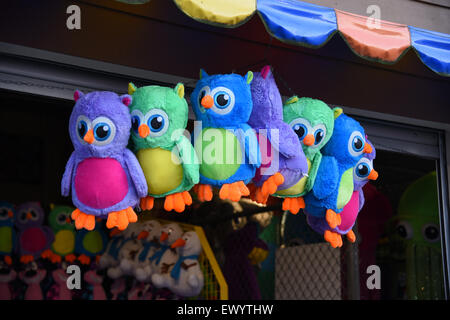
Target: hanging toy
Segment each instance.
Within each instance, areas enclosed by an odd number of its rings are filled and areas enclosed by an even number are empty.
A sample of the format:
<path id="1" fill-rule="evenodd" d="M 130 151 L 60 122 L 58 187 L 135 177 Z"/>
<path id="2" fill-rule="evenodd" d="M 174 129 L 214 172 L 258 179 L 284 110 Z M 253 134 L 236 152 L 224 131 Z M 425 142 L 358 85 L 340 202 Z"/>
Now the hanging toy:
<path id="1" fill-rule="evenodd" d="M 200 201 L 210 201 L 213 195 L 211 186 L 220 187 L 219 195 L 222 200 L 227 199 L 238 202 L 242 196 L 248 196 L 250 192 L 246 185 L 250 182 L 261 162 L 258 142 L 255 133 L 247 123 L 252 111 L 252 99 L 250 87 L 253 78 L 253 74 L 250 70 L 244 77 L 237 74 L 218 75 L 208 76 L 205 71 L 201 70 L 199 80 L 191 96 L 191 102 L 197 121 L 201 121 L 202 130 L 194 129 L 194 146 L 200 159 L 200 184 L 196 186 L 195 190 Z"/>
<path id="2" fill-rule="evenodd" d="M 45 277 L 47 273 L 45 269 L 40 269 L 37 262 L 33 260 L 25 261 L 24 262 L 22 258 L 24 265 L 24 270 L 19 273 L 19 277 L 27 286 L 24 297 L 24 300 L 43 300 L 43 293 L 40 284 Z"/>
<path id="3" fill-rule="evenodd" d="M 378 177 L 378 173 L 373 168 L 373 161 L 376 157 L 376 153 L 375 149 L 368 139 L 366 142 L 372 146 L 372 152 L 363 156 L 356 165 L 353 170 L 353 176 L 354 190 L 350 200 L 344 207 L 340 214 L 341 220 L 341 224 L 331 231 L 326 219 L 312 216 L 307 213 L 307 221 L 311 228 L 320 234 L 324 234 L 325 239 L 338 239 L 330 244 L 334 247 L 342 247 L 342 240 L 340 237 L 333 235 L 329 235 L 329 233 L 336 233 L 340 235 L 347 235 L 348 240 L 352 242 L 356 242 L 356 237 L 352 229 L 356 221 L 359 212 L 362 208 L 364 204 L 364 193 L 362 188 L 370 180 L 376 180 Z"/>
<path id="4" fill-rule="evenodd" d="M 92 231 L 89 231 L 85 229 L 79 230 L 76 233 L 75 247 L 75 251 L 78 255 L 77 259 L 82 263 L 80 264 L 87 266 L 94 262 L 96 263 L 104 252 L 106 248 L 108 240 L 106 235 L 103 230 L 103 229 L 99 223 L 97 223 Z"/>
<path id="5" fill-rule="evenodd" d="M 293 96 L 285 102 L 283 110 L 283 119 L 293 129 L 299 140 L 303 151 L 307 159 L 308 170 L 307 175 L 296 180 L 293 186 L 276 192 L 275 196 L 284 198 L 282 209 L 287 210 L 294 214 L 298 214 L 299 210 L 305 207 L 303 196 L 310 191 L 314 184 L 322 157 L 320 150 L 328 141 L 333 134 L 334 122 L 334 118 L 343 111 L 341 108 L 330 109 L 327 104 L 319 100 L 310 98 Z"/>
<path id="6" fill-rule="evenodd" d="M 199 181 L 199 166 L 196 154 L 190 142 L 183 134 L 187 124 L 188 116 L 188 106 L 184 96 L 184 85 L 180 83 L 174 88 L 151 86 L 137 88 L 130 82 L 128 89 L 129 94 L 132 94 L 133 101 L 130 106 L 132 126 L 131 136 L 135 152 L 144 173 L 148 187 L 148 195 L 142 199 L 140 205 L 143 210 L 149 210 L 153 208 L 154 198 L 165 198 L 164 209 L 170 211 L 183 212 L 186 205 L 192 205 L 192 199 L 188 191 Z"/>
<path id="7" fill-rule="evenodd" d="M 19 255 L 21 255 L 20 261 L 25 264 L 38 258 L 45 250 L 49 249 L 54 239 L 53 233 L 49 227 L 43 225 L 45 213 L 40 204 L 36 202 L 28 202 L 20 205 L 17 209 L 17 217 L 15 220 L 15 225 L 18 231 L 18 245 L 16 249 Z"/>
<path id="8" fill-rule="evenodd" d="M 256 132 L 260 148 L 262 160 L 261 167 L 257 169 L 253 181 L 257 188 L 253 198 L 260 203 L 266 203 L 269 195 L 274 194 L 278 189 L 283 190 L 288 188 L 296 183 L 307 174 L 308 166 L 306 158 L 303 152 L 298 138 L 290 126 L 283 121 L 283 107 L 280 93 L 274 79 L 269 66 L 265 66 L 260 73 L 254 73 L 253 81 L 251 83 L 251 89 L 253 104 L 253 109 L 248 123 Z"/>
<path id="9" fill-rule="evenodd" d="M 150 259 L 160 247 L 159 240 L 161 233 L 161 224 L 156 220 L 150 220 L 143 222 L 143 231 L 138 235 L 138 239 L 142 240 L 142 249 L 138 253 L 136 258 L 137 262 L 133 273 L 137 279 L 141 282 L 147 282 L 151 281 L 151 276 L 153 271 L 152 266 Z"/>
<path id="10" fill-rule="evenodd" d="M 12 264 L 13 262 L 10 255 L 0 256 L 0 300 L 13 300 L 13 293 L 9 284 L 15 280 L 17 275 L 13 268 Z"/>
<path id="11" fill-rule="evenodd" d="M 191 297 L 199 295 L 204 285 L 204 277 L 198 259 L 202 249 L 200 241 L 195 231 L 188 231 L 180 238 L 175 241 L 171 246 L 171 248 L 177 248 L 178 252 L 178 258 L 170 273 L 162 274 L 154 274 L 152 277 L 152 281 L 155 286 L 159 288 L 165 287 L 170 289 L 174 293 L 183 297 Z"/>
<path id="12" fill-rule="evenodd" d="M 306 206 L 304 212 L 315 217 L 325 218 L 330 228 L 334 229 L 341 224 L 341 217 L 339 214 L 351 198 L 354 190 L 353 177 L 353 169 L 364 154 L 369 154 L 373 151 L 371 145 L 366 142 L 364 130 L 358 122 L 343 113 L 336 118 L 332 137 L 322 149 L 323 156 L 319 167 L 314 185 L 312 189 L 305 197 Z M 328 232 L 324 235 L 326 241 L 335 246 L 342 242 L 341 236 L 338 233 Z"/>
<path id="13" fill-rule="evenodd" d="M 53 263 L 60 262 L 63 256 L 66 261 L 71 262 L 75 261 L 76 257 L 74 253 L 75 247 L 75 228 L 70 217 L 71 213 L 73 212 L 74 208 L 67 206 L 53 206 L 53 207 L 48 217 L 48 221 L 54 235 L 54 240 L 51 246 L 51 250 L 49 249 L 43 252 L 41 256 L 44 258 L 49 258 Z"/>
<path id="14" fill-rule="evenodd" d="M 74 97 L 76 102 L 70 118 L 69 127 L 70 136 L 75 150 L 69 158 L 61 184 L 62 196 L 68 196 L 71 189 L 72 201 L 77 208 L 72 214 L 77 229 L 95 230 L 95 217 L 107 218 L 107 228 L 116 227 L 121 230 L 125 230 L 130 222 L 137 222 L 137 216 L 132 208 L 138 205 L 140 198 L 147 195 L 147 186 L 144 175 L 134 154 L 126 148 L 129 138 L 131 126 L 131 120 L 127 106 L 131 104 L 132 98 L 128 95 L 119 96 L 112 92 L 93 92 L 86 94 L 76 91 Z"/>
<path id="15" fill-rule="evenodd" d="M 0 257 L 3 256 L 6 264 L 8 264 L 7 261 L 12 261 L 11 256 L 15 246 L 16 240 L 16 236 L 14 226 L 15 213 L 14 206 L 8 202 L 0 201 Z"/>

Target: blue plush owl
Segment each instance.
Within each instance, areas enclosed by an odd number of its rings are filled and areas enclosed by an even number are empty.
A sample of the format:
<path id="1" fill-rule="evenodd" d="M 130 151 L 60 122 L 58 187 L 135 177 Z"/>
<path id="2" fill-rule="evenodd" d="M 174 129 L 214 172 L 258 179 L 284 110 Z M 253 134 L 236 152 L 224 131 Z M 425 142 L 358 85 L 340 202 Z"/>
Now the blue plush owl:
<path id="1" fill-rule="evenodd" d="M 205 71 L 201 70 L 199 80 L 191 96 L 191 102 L 197 121 L 201 121 L 201 129 L 194 128 L 194 146 L 200 161 L 200 184 L 195 188 L 200 201 L 208 201 L 212 199 L 212 190 L 211 186 L 220 187 L 219 195 L 221 199 L 229 199 L 233 201 L 239 201 L 241 197 L 249 195 L 249 191 L 246 185 L 253 177 L 261 162 L 258 142 L 254 131 L 247 123 L 250 117 L 253 105 L 250 86 L 253 76 L 251 70 L 244 76 L 236 74 L 216 75 L 209 76 Z"/>
<path id="2" fill-rule="evenodd" d="M 100 255 L 104 252 L 108 242 L 108 239 L 100 223 L 99 225 L 100 219 L 98 218 L 97 223 L 94 229 L 90 231 L 86 230 L 87 229 L 78 230 L 76 234 L 75 245 L 75 253 L 79 254 L 78 259 L 82 264 L 87 265 L 91 263 L 91 259 L 95 257 L 96 258 L 100 259 Z"/>
<path id="3" fill-rule="evenodd" d="M 328 142 L 321 150 L 323 157 L 319 167 L 314 185 L 312 189 L 305 197 L 305 211 L 310 215 L 317 217 L 325 217 L 332 230 L 341 224 L 341 218 L 339 214 L 347 203 L 350 201 L 354 188 L 353 177 L 353 169 L 364 154 L 372 153 L 372 148 L 369 143 L 366 143 L 364 130 L 358 122 L 344 114 L 340 114 L 335 120 L 333 134 Z"/>

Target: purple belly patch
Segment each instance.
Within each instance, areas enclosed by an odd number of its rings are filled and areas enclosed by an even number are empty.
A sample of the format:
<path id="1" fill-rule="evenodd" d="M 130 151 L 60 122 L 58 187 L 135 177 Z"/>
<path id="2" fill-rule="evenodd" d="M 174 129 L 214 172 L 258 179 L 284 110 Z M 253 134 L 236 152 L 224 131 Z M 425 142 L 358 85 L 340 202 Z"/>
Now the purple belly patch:
<path id="1" fill-rule="evenodd" d="M 79 163 L 75 175 L 75 191 L 79 201 L 88 206 L 97 209 L 102 209 L 110 207 L 118 203 L 124 199 L 128 191 L 128 185 L 127 176 L 121 165 L 117 160 L 110 158 L 88 158 Z"/>

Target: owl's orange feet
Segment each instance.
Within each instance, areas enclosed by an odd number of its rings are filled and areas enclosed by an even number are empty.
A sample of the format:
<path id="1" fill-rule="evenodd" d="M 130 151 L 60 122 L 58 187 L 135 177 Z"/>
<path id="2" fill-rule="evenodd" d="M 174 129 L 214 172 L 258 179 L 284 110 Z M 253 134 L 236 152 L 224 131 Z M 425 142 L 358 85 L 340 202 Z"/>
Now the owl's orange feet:
<path id="1" fill-rule="evenodd" d="M 219 197 L 223 200 L 228 199 L 236 202 L 240 200 L 242 196 L 247 196 L 251 193 L 250 192 L 246 185 L 245 185 L 243 181 L 239 181 L 229 184 L 223 184 L 219 192 Z"/>
<path id="2" fill-rule="evenodd" d="M 82 264 L 87 265 L 90 263 L 91 259 L 87 256 L 83 254 L 81 254 L 78 258 L 78 259 Z"/>
<path id="3" fill-rule="evenodd" d="M 50 261 L 53 263 L 60 263 L 62 259 L 60 255 L 53 253 L 52 254 L 50 257 Z"/>
<path id="4" fill-rule="evenodd" d="M 328 230 L 326 230 L 324 234 L 324 238 L 333 248 L 342 247 L 343 244 L 341 235 L 335 232 Z"/>
<path id="5" fill-rule="evenodd" d="M 48 249 L 44 250 L 41 254 L 41 257 L 45 259 L 50 259 L 53 253 L 54 252 L 50 249 Z"/>
<path id="6" fill-rule="evenodd" d="M 151 210 L 153 208 L 154 204 L 154 198 L 150 196 L 146 196 L 148 197 L 141 198 L 140 202 L 140 206 L 142 210 Z"/>
<path id="7" fill-rule="evenodd" d="M 341 218 L 339 214 L 330 209 L 327 209 L 326 214 L 326 220 L 331 229 L 334 229 L 341 224 Z"/>
<path id="8" fill-rule="evenodd" d="M 207 201 L 211 201 L 213 196 L 212 188 L 210 185 L 202 184 L 196 184 L 198 185 L 194 186 L 194 191 L 197 195 L 199 201 L 203 202 Z"/>
<path id="9" fill-rule="evenodd" d="M 351 230 L 346 234 L 348 240 L 353 243 L 356 241 L 356 237 L 355 233 Z"/>
<path id="10" fill-rule="evenodd" d="M 21 255 L 20 261 L 21 263 L 26 264 L 34 260 L 34 257 L 31 255 L 23 255 L 22 257 Z"/>
<path id="11" fill-rule="evenodd" d="M 184 211 L 186 205 L 191 205 L 192 203 L 192 199 L 188 191 L 184 191 L 184 192 L 177 193 L 169 195 L 166 196 L 164 204 L 164 208 L 167 212 L 168 211 L 174 210 L 179 213 Z"/>
<path id="12" fill-rule="evenodd" d="M 284 199 L 282 206 L 282 210 L 286 211 L 290 211 L 292 214 L 296 214 L 300 211 L 298 210 L 305 208 L 305 203 L 303 197 L 291 197 L 293 198 L 288 197 Z"/>
<path id="13" fill-rule="evenodd" d="M 76 258 L 75 254 L 69 254 L 65 256 L 65 261 L 70 262 L 68 263 L 73 263 L 76 259 Z"/>
<path id="14" fill-rule="evenodd" d="M 282 174 L 278 172 L 268 178 L 263 184 L 261 190 L 263 196 L 267 199 L 269 195 L 270 195 L 274 194 L 277 190 L 278 186 L 282 185 L 284 182 L 284 178 Z"/>
<path id="15" fill-rule="evenodd" d="M 7 255 L 4 256 L 4 261 L 7 263 L 5 264 L 12 265 L 12 260 L 11 256 Z"/>
<path id="16" fill-rule="evenodd" d="M 74 221 L 75 221 L 75 225 L 76 229 L 80 229 L 84 228 L 90 231 L 92 231 L 95 227 L 95 216 L 84 213 L 77 208 L 72 212 L 71 216 Z"/>
<path id="17" fill-rule="evenodd" d="M 137 222 L 137 216 L 133 209 L 130 207 L 126 208 L 126 209 L 109 213 L 108 216 L 106 226 L 110 229 L 116 227 L 120 230 L 124 230 L 128 227 L 129 223 L 132 223 Z"/>

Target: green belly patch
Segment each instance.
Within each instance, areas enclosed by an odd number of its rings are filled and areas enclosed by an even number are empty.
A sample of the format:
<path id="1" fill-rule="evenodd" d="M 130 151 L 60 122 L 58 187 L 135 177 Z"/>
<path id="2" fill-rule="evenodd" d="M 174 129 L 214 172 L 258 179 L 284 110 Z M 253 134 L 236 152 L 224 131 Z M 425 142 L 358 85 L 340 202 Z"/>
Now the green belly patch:
<path id="1" fill-rule="evenodd" d="M 305 187 L 308 180 L 308 176 L 304 176 L 294 185 L 289 188 L 277 191 L 278 192 L 274 195 L 287 196 L 298 196 L 302 195 L 305 191 Z M 311 163 L 309 159 L 307 159 L 308 169 L 308 174 L 309 174 L 311 167 Z"/>
<path id="2" fill-rule="evenodd" d="M 61 230 L 56 233 L 54 243 L 52 244 L 52 248 L 55 253 L 62 255 L 66 255 L 71 253 L 74 251 L 75 243 L 75 235 L 73 231 L 71 230 Z"/>
<path id="3" fill-rule="evenodd" d="M 239 141 L 233 133 L 225 129 L 219 128 L 207 128 L 202 130 L 202 132 L 197 138 L 195 142 L 195 149 L 200 160 L 200 174 L 207 178 L 215 180 L 224 180 L 234 175 L 244 160 L 242 150 Z"/>
<path id="4" fill-rule="evenodd" d="M 353 168 L 350 168 L 343 173 L 341 179 L 338 191 L 337 203 L 337 207 L 338 209 L 342 209 L 350 200 L 353 193 L 354 186 L 353 181 Z"/>
<path id="5" fill-rule="evenodd" d="M 103 240 L 99 232 L 97 231 L 92 231 L 87 233 L 84 237 L 82 242 L 83 246 L 86 250 L 92 254 L 96 254 L 102 251 L 103 247 Z"/>
<path id="6" fill-rule="evenodd" d="M 3 226 L 5 227 L 0 227 L 0 252 L 9 253 L 12 251 L 12 227 L 8 226 Z"/>
<path id="7" fill-rule="evenodd" d="M 147 149 L 142 149 L 137 152 L 137 158 L 143 170 L 147 183 L 149 191 L 149 194 L 156 195 L 164 194 L 177 188 L 182 183 L 184 174 L 180 159 L 177 154 L 172 154 L 172 152 L 161 148 L 151 148 Z"/>

